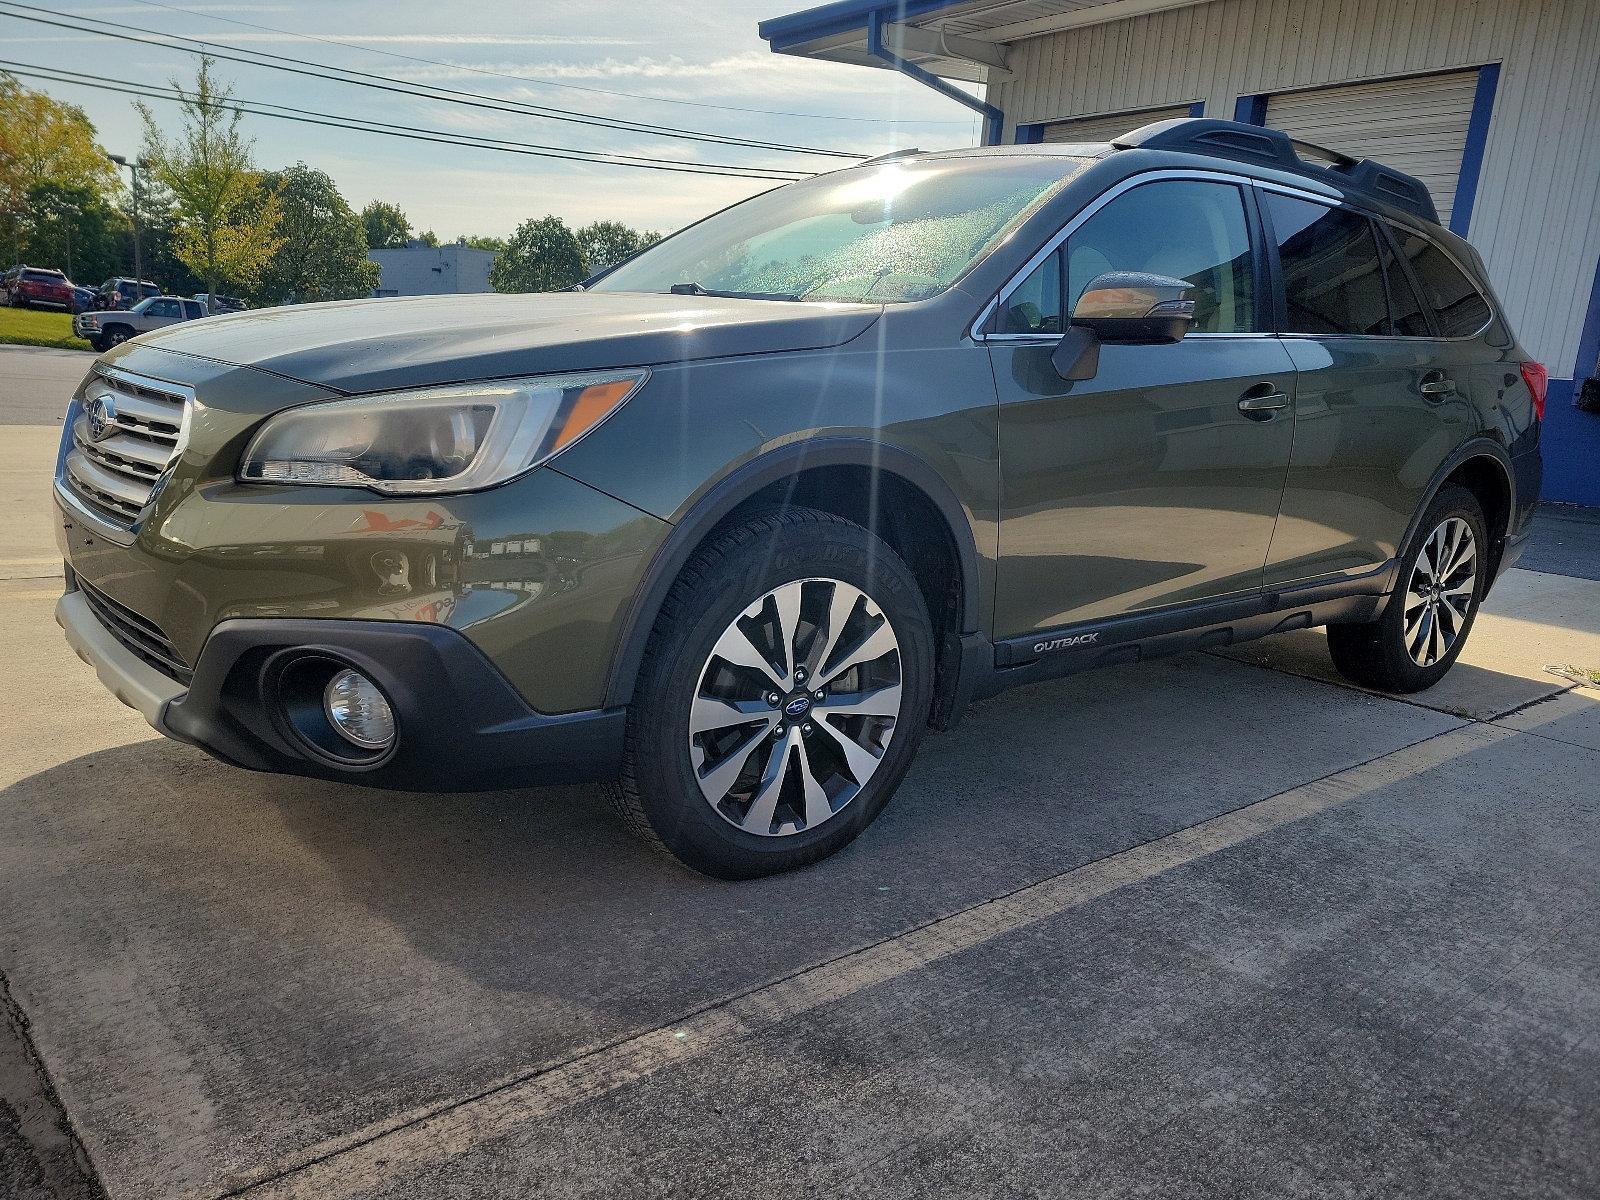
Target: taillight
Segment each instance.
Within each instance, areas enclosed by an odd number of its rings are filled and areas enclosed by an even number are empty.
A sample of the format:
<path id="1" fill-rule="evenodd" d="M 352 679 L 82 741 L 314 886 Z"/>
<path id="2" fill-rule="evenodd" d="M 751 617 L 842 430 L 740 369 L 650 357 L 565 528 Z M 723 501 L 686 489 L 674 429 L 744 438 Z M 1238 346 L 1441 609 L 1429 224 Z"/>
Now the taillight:
<path id="1" fill-rule="evenodd" d="M 1535 418 L 1540 421 L 1544 419 L 1549 376 L 1547 368 L 1541 363 L 1534 361 L 1528 361 L 1521 364 L 1522 377 L 1531 394 Z"/>

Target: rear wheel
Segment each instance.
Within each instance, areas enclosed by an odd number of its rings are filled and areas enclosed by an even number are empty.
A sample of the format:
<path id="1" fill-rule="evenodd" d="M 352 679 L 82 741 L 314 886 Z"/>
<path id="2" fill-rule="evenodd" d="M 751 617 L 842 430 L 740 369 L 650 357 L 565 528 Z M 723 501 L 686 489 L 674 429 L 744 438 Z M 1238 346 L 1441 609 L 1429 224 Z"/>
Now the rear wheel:
<path id="1" fill-rule="evenodd" d="M 1486 525 L 1481 506 L 1472 492 L 1452 485 L 1440 491 L 1419 525 L 1417 539 L 1402 559 L 1398 578 L 1400 583 L 1379 620 L 1360 624 L 1338 624 L 1328 628 L 1329 649 L 1337 669 L 1353 681 L 1379 690 L 1404 694 L 1431 688 L 1449 670 L 1461 652 L 1488 584 Z"/>
<path id="2" fill-rule="evenodd" d="M 101 338 L 106 344 L 106 348 L 114 347 L 130 339 L 133 335 L 133 331 L 126 325 L 114 325 L 107 328 Z"/>
<path id="3" fill-rule="evenodd" d="M 858 525 L 816 510 L 789 509 L 743 523 L 698 552 L 674 587 L 653 632 L 630 712 L 623 776 L 612 792 L 619 811 L 637 832 L 701 872 L 725 878 L 751 878 L 811 863 L 846 845 L 879 814 L 904 776 L 926 724 L 931 695 L 932 629 L 915 577 L 886 544 Z"/>

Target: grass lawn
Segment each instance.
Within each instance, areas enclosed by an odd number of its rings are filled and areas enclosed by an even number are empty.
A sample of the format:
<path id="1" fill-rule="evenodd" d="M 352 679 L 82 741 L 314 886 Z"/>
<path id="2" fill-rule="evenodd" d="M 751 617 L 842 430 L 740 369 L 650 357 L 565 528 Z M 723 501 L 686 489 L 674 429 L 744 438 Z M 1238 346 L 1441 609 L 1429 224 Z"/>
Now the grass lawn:
<path id="1" fill-rule="evenodd" d="M 92 349 L 87 342 L 71 335 L 71 316 L 65 312 L 0 306 L 0 344 L 27 345 L 82 350 Z"/>

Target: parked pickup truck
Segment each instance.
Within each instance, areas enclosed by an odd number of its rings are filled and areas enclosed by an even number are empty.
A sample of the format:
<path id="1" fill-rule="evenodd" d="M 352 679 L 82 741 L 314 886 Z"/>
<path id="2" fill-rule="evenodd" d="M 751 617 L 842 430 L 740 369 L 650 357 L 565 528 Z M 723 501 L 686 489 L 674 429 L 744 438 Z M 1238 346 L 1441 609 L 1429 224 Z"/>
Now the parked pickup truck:
<path id="1" fill-rule="evenodd" d="M 103 352 L 139 334 L 181 322 L 199 319 L 208 315 L 205 306 L 197 301 L 168 296 L 149 297 L 126 311 L 90 311 L 77 314 L 73 319 L 73 331 L 76 336 L 89 341 L 96 351 Z"/>

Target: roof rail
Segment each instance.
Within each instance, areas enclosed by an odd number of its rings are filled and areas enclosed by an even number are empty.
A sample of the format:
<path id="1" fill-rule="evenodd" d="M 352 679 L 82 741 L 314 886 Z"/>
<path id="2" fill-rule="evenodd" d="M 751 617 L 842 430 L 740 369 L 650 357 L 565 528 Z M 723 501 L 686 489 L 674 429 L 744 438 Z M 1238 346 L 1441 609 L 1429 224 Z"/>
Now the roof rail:
<path id="1" fill-rule="evenodd" d="M 1439 224 L 1438 212 L 1426 185 L 1413 176 L 1369 159 L 1357 160 L 1332 150 L 1293 139 L 1285 132 L 1271 128 L 1215 118 L 1180 118 L 1150 123 L 1112 140 L 1112 145 L 1119 149 L 1143 148 L 1185 152 L 1269 166 L 1368 194 L 1379 201 Z M 1333 160 L 1326 166 L 1306 161 L 1296 150 L 1297 144 Z"/>
<path id="2" fill-rule="evenodd" d="M 882 163 L 909 156 L 921 154 L 923 152 L 918 148 L 913 147 L 891 151 L 848 165 L 853 166 L 862 166 Z"/>

